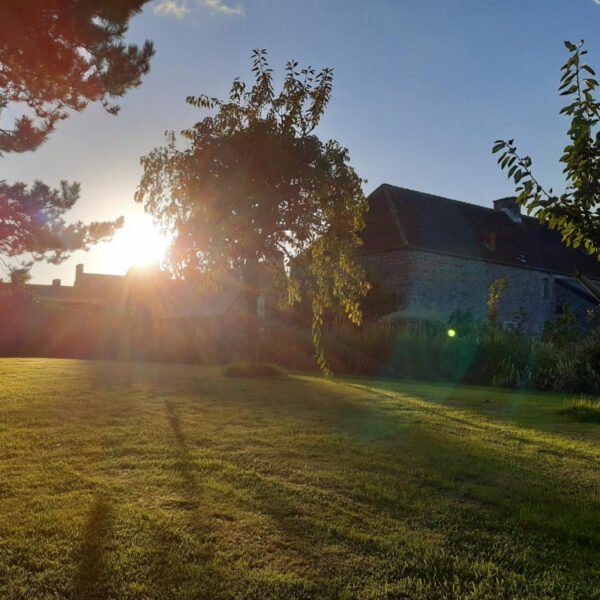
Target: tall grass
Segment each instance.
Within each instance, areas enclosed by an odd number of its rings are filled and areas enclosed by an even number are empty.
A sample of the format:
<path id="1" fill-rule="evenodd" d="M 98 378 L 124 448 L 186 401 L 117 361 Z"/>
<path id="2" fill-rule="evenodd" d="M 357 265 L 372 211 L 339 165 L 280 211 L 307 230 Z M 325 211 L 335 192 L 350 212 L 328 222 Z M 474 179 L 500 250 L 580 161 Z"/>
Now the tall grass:
<path id="1" fill-rule="evenodd" d="M 575 420 L 585 422 L 591 422 L 600 423 L 600 399 L 591 399 L 584 395 L 579 398 L 575 398 L 565 402 L 563 406 L 559 411 L 560 414 L 566 415 L 571 417 Z"/>

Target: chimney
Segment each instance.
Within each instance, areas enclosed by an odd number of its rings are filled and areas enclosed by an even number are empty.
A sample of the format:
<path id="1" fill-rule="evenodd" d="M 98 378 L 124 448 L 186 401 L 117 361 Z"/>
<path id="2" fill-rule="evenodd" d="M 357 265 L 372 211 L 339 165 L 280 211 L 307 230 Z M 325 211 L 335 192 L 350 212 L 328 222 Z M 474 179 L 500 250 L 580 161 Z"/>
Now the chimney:
<path id="1" fill-rule="evenodd" d="M 84 272 L 84 265 L 82 264 L 77 264 L 76 267 L 76 274 L 75 279 L 75 283 L 76 285 L 78 281 L 83 274 Z"/>
<path id="2" fill-rule="evenodd" d="M 53 279 L 52 282 L 52 286 L 55 287 L 61 287 L 61 279 Z"/>
<path id="3" fill-rule="evenodd" d="M 502 212 L 511 219 L 514 223 L 520 223 L 522 222 L 520 206 L 516 201 L 516 197 L 508 197 L 500 199 L 493 201 L 494 206 L 494 210 Z"/>

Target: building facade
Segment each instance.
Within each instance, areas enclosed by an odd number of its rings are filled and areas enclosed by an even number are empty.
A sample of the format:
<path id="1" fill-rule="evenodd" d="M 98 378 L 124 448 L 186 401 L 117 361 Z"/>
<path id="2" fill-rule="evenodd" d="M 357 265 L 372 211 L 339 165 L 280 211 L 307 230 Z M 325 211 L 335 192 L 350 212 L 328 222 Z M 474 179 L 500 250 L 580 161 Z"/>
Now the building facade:
<path id="1" fill-rule="evenodd" d="M 505 280 L 506 286 L 498 305 L 498 321 L 508 328 L 518 328 L 535 335 L 540 334 L 546 322 L 565 310 L 572 311 L 581 325 L 585 325 L 597 310 L 598 303 L 575 275 L 580 272 L 595 282 L 600 282 L 600 263 L 583 251 L 567 248 L 562 245 L 559 234 L 544 227 L 536 219 L 522 215 L 514 199 L 506 198 L 496 201 L 493 209 L 387 185 L 381 186 L 370 195 L 361 258 L 374 287 L 373 293 L 396 297 L 396 305 L 387 308 L 385 317 L 421 319 L 446 322 L 459 313 L 478 319 L 486 319 L 490 285 L 499 280 Z"/>

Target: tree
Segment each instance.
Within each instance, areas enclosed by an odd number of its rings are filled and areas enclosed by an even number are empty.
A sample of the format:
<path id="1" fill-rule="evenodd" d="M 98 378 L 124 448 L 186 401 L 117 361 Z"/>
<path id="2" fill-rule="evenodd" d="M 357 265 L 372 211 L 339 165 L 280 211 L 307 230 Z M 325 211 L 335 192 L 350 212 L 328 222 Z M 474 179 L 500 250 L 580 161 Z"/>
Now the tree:
<path id="1" fill-rule="evenodd" d="M 34 151 L 46 140 L 59 121 L 65 119 L 71 111 L 81 111 L 91 102 L 98 102 L 111 114 L 117 114 L 118 108 L 112 100 L 123 95 L 127 90 L 140 84 L 142 76 L 147 73 L 154 50 L 149 41 L 140 48 L 123 42 L 130 18 L 141 10 L 147 0 L 1 0 L 0 14 L 0 116 L 13 124 L 7 129 L 0 129 L 0 153 Z M 10 259 L 17 259 L 21 271 L 30 267 L 34 261 L 45 260 L 56 263 L 65 259 L 72 250 L 83 249 L 110 236 L 122 225 L 122 218 L 112 222 L 66 224 L 62 216 L 78 201 L 80 185 L 62 182 L 60 190 L 53 190 L 39 181 L 30 187 L 20 183 L 12 185 L 0 180 L 0 261 L 7 271 L 15 268 Z"/>
<path id="2" fill-rule="evenodd" d="M 111 99 L 123 96 L 127 90 L 140 84 L 142 76 L 148 72 L 154 50 L 151 42 L 146 41 L 141 49 L 134 45 L 126 45 L 123 41 L 130 20 L 150 0 L 18 0 L 2 0 L 0 8 L 0 113 L 10 107 L 14 113 L 30 111 L 13 119 L 13 128 L 0 130 L 0 155 L 5 152 L 23 152 L 33 150 L 46 140 L 58 121 L 66 118 L 69 111 L 81 111 L 91 102 L 99 102 L 109 113 L 117 114 L 118 108 Z"/>
<path id="3" fill-rule="evenodd" d="M 8 261 L 15 258 L 19 267 L 10 279 L 25 277 L 29 267 L 35 262 L 43 260 L 55 264 L 62 262 L 72 251 L 81 249 L 86 250 L 98 241 L 113 235 L 115 229 L 123 225 L 123 218 L 110 222 L 99 222 L 66 224 L 63 216 L 75 203 L 79 197 L 80 185 L 62 182 L 60 190 L 55 190 L 38 181 L 31 188 L 22 183 L 10 185 L 0 181 L 0 261 L 5 271 L 12 271 L 13 267 Z"/>
<path id="4" fill-rule="evenodd" d="M 167 133 L 167 146 L 156 148 L 141 159 L 144 171 L 135 199 L 174 235 L 168 261 L 175 275 L 188 279 L 203 273 L 218 277 L 219 273 L 231 269 L 239 271 L 245 284 L 250 339 L 256 340 L 256 311 L 260 271 L 268 270 L 280 295 L 281 305 L 291 305 L 306 297 L 312 305 L 312 332 L 319 364 L 324 370 L 328 369 L 320 343 L 323 318 L 328 311 L 340 309 L 355 324 L 361 321 L 360 301 L 367 289 L 364 274 L 355 256 L 367 204 L 361 189 L 362 181 L 349 164 L 349 152 L 335 141 L 322 142 L 314 132 L 331 98 L 333 75 L 331 68 L 317 72 L 310 67 L 301 69 L 295 60 L 287 64 L 281 90 L 275 93 L 272 72 L 263 49 L 252 54 L 254 81 L 250 88 L 237 77 L 226 101 L 201 95 L 187 97 L 188 104 L 213 112 L 183 133 L 183 146 L 173 132 Z"/>
<path id="5" fill-rule="evenodd" d="M 560 111 L 571 119 L 568 133 L 569 141 L 560 159 L 566 179 L 565 191 L 561 194 L 554 194 L 552 189 L 546 189 L 533 175 L 531 157 L 520 155 L 513 140 L 496 140 L 493 149 L 493 153 L 500 153 L 498 161 L 501 168 L 508 170 L 508 176 L 514 180 L 518 194 L 517 201 L 551 229 L 559 231 L 566 246 L 577 248 L 583 246 L 589 253 L 600 258 L 600 215 L 597 210 L 600 199 L 600 132 L 598 126 L 600 119 L 600 102 L 594 98 L 598 85 L 594 70 L 582 60 L 587 53 L 582 41 L 578 44 L 565 41 L 565 46 L 571 55 L 563 67 L 559 90 L 560 95 L 568 98 L 568 104 Z"/>

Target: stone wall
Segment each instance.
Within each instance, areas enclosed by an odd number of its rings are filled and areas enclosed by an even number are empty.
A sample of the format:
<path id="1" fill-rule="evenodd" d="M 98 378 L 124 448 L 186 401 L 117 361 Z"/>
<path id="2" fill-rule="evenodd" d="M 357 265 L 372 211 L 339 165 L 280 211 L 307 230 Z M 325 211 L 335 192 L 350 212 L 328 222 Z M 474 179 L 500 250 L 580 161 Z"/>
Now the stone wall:
<path id="1" fill-rule="evenodd" d="M 398 250 L 362 256 L 362 260 L 368 272 L 385 274 L 385 285 L 397 290 L 402 294 L 404 300 L 399 308 L 398 316 L 446 322 L 452 314 L 458 311 L 471 313 L 475 318 L 486 319 L 489 286 L 492 282 L 503 277 L 509 278 L 505 292 L 498 306 L 498 320 L 502 323 L 523 323 L 523 329 L 532 334 L 540 334 L 546 321 L 555 318 L 557 304 L 565 303 L 574 304 L 579 312 L 591 307 L 588 303 L 572 294 L 556 287 L 553 275 L 530 269 L 496 264 L 483 261 L 413 250 Z"/>

